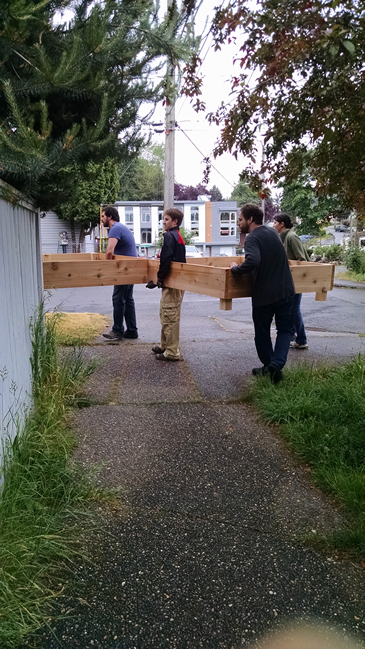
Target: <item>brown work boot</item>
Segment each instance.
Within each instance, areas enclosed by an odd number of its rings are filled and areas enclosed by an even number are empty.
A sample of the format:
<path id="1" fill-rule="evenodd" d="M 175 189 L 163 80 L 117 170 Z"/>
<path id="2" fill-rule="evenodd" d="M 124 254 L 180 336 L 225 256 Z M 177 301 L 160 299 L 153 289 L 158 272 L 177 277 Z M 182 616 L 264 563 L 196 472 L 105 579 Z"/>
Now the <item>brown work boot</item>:
<path id="1" fill-rule="evenodd" d="M 159 347 L 160 346 L 156 346 L 158 345 L 152 347 L 152 352 L 155 354 L 163 354 L 164 352 L 164 350 Z"/>
<path id="2" fill-rule="evenodd" d="M 159 360 L 164 361 L 179 361 L 180 359 L 180 357 L 174 358 L 176 357 L 170 357 L 166 356 L 162 353 L 163 354 L 156 354 L 156 358 Z"/>

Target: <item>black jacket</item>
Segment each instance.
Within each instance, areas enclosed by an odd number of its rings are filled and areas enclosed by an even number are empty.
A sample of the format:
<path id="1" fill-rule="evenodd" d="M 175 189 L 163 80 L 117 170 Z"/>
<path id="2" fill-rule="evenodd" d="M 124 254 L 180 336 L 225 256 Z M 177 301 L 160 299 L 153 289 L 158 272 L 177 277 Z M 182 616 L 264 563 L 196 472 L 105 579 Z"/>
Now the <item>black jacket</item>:
<path id="1" fill-rule="evenodd" d="M 245 241 L 245 260 L 240 266 L 232 268 L 232 274 L 237 275 L 248 273 L 252 273 L 254 284 L 252 298 L 253 308 L 272 304 L 295 294 L 294 285 L 285 250 L 278 233 L 272 228 L 261 226 L 253 230 Z"/>
<path id="2" fill-rule="evenodd" d="M 158 280 L 162 282 L 167 276 L 170 270 L 171 262 L 175 262 L 186 263 L 186 258 L 185 243 L 177 227 L 164 233 L 164 239 L 162 249 L 161 249 L 159 270 L 157 274 Z"/>

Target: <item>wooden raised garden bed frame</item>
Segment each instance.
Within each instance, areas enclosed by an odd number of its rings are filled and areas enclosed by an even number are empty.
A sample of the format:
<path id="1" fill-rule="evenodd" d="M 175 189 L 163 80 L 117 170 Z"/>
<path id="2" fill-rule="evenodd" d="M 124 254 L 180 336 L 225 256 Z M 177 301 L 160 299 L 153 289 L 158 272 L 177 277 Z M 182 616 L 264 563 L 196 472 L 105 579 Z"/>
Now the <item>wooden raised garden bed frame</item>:
<path id="1" fill-rule="evenodd" d="M 136 258 L 117 256 L 108 261 L 102 253 L 65 254 L 43 255 L 43 276 L 45 289 L 130 284 L 145 284 L 150 280 L 156 281 L 159 259 Z M 186 264 L 173 262 L 165 286 L 219 298 L 221 310 L 231 310 L 233 298 L 251 297 L 252 292 L 252 283 L 249 274 L 234 278 L 229 267 L 231 262 L 241 264 L 245 257 L 209 257 L 196 259 L 188 259 Z M 297 293 L 315 292 L 315 300 L 325 301 L 328 293 L 333 287 L 335 265 L 311 262 L 289 261 L 295 286 Z"/>

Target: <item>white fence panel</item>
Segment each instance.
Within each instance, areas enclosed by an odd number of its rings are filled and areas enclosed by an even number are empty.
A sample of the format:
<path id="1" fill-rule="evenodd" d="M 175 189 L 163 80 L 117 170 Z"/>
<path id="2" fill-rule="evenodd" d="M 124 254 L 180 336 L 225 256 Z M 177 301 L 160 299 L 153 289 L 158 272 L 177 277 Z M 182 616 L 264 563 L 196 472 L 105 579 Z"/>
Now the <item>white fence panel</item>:
<path id="1" fill-rule="evenodd" d="M 13 436 L 16 430 L 16 422 L 23 417 L 24 408 L 29 402 L 31 383 L 30 358 L 31 354 L 31 342 L 29 326 L 30 319 L 38 305 L 42 295 L 42 273 L 39 216 L 37 211 L 28 206 L 18 204 L 15 208 L 0 198 L 0 437 Z"/>

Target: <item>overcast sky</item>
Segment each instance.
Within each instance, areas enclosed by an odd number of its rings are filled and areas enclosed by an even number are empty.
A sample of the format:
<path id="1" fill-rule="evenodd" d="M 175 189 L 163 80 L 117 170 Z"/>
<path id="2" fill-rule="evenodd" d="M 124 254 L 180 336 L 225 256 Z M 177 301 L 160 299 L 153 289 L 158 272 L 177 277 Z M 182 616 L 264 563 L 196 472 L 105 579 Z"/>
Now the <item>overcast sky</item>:
<path id="1" fill-rule="evenodd" d="M 206 157 L 211 154 L 219 135 L 219 128 L 214 125 L 209 125 L 205 118 L 205 113 L 197 113 L 193 110 L 189 98 L 179 98 L 176 105 L 176 121 L 186 135 L 177 129 L 175 135 L 175 178 L 178 183 L 195 185 L 202 181 L 204 166 L 201 155 L 187 137 L 188 136 Z M 238 50 L 238 45 L 224 46 L 221 51 L 215 52 L 212 47 L 212 37 L 210 33 L 204 41 L 200 57 L 203 61 L 202 71 L 204 79 L 201 98 L 206 104 L 206 113 L 215 111 L 220 105 L 222 101 L 228 102 L 230 89 L 229 79 L 233 74 L 234 68 L 239 69 L 238 65 L 234 66 L 233 61 Z M 211 161 L 217 170 L 212 169 L 208 186 L 217 185 L 221 190 L 224 198 L 229 198 L 233 188 L 239 179 L 239 173 L 243 170 L 245 163 L 243 155 L 237 162 L 229 153 Z M 207 33 L 214 13 L 214 7 L 220 4 L 219 0 L 203 0 L 195 24 L 196 34 Z M 153 121 L 164 122 L 164 108 L 161 104 L 157 109 Z M 164 143 L 164 134 L 152 136 L 157 143 Z M 166 8 L 167 0 L 161 3 L 161 9 Z"/>
<path id="2" fill-rule="evenodd" d="M 204 113 L 197 113 L 193 110 L 189 98 L 179 98 L 176 104 L 176 121 L 184 133 L 177 129 L 175 135 L 175 181 L 187 185 L 196 185 L 202 181 L 204 168 L 203 157 L 210 156 L 219 135 L 219 128 L 215 125 L 210 126 L 206 120 Z M 239 46 L 225 45 L 221 51 L 215 52 L 212 47 L 212 37 L 210 33 L 203 41 L 200 57 L 203 61 L 202 72 L 204 78 L 201 99 L 206 105 L 206 113 L 213 112 L 219 107 L 222 101 L 228 102 L 230 89 L 229 79 L 233 75 L 234 67 L 239 71 L 239 65 L 234 66 L 233 62 Z M 236 161 L 234 157 L 229 154 L 225 154 L 215 160 L 212 157 L 212 163 L 217 170 L 212 168 L 208 188 L 215 184 L 220 188 L 224 198 L 229 198 L 234 186 L 239 181 L 239 173 L 245 168 L 245 161 L 243 156 Z M 214 7 L 222 4 L 221 0 L 203 0 L 195 22 L 196 34 L 208 33 L 211 21 L 214 15 Z M 152 122 L 165 122 L 165 110 L 162 104 L 157 106 Z M 152 128 L 153 141 L 158 144 L 164 144 L 165 134 L 155 134 Z M 165 13 L 167 6 L 167 0 L 161 0 L 161 13 Z M 67 19 L 71 14 L 67 9 L 63 14 L 63 20 Z M 148 134 L 149 128 L 143 131 Z M 188 137 L 195 143 L 189 141 Z"/>

